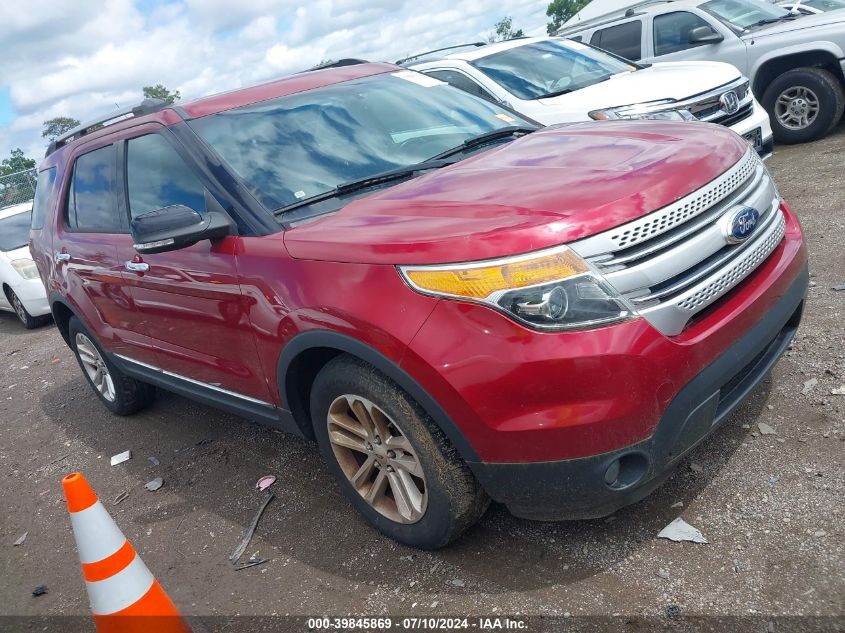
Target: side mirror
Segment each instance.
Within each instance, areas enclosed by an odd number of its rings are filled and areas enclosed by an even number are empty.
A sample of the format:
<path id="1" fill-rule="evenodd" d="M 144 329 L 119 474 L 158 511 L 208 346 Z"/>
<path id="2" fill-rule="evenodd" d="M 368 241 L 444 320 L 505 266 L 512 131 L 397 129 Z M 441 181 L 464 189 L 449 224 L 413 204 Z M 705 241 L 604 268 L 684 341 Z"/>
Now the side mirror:
<path id="1" fill-rule="evenodd" d="M 203 215 L 183 205 L 173 205 L 140 215 L 131 220 L 130 227 L 135 249 L 138 253 L 147 254 L 176 250 L 190 246 L 202 240 L 221 238 L 232 233 L 233 227 L 232 221 L 224 214 L 216 211 L 210 211 Z"/>
<path id="2" fill-rule="evenodd" d="M 710 26 L 700 26 L 691 30 L 689 36 L 689 44 L 712 44 L 721 42 L 724 40 L 724 36 L 716 31 Z"/>

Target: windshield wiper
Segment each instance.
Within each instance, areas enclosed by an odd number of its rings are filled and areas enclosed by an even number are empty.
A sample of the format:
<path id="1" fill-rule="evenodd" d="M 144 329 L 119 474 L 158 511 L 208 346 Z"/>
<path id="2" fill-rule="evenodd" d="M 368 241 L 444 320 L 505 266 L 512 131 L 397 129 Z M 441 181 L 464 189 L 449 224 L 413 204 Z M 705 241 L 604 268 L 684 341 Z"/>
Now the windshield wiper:
<path id="1" fill-rule="evenodd" d="M 795 19 L 799 15 L 793 15 L 789 14 L 784 16 L 769 18 L 762 19 L 748 25 L 743 29 L 748 30 L 754 27 L 761 26 L 768 24 L 776 23 L 784 20 L 788 20 Z"/>
<path id="2" fill-rule="evenodd" d="M 555 91 L 545 94 L 535 98 L 538 99 L 543 99 L 550 98 L 567 94 L 573 91 L 572 87 L 559 90 Z"/>
<path id="3" fill-rule="evenodd" d="M 280 214 L 298 208 L 350 193 L 376 185 L 394 180 L 405 178 L 417 172 L 444 167 L 453 164 L 458 161 L 448 160 L 431 159 L 422 162 L 377 173 L 373 175 L 339 184 L 334 188 L 327 191 L 298 201 L 278 209 L 273 213 Z"/>
<path id="4" fill-rule="evenodd" d="M 580 90 L 597 84 L 609 80 L 613 75 L 609 75 L 590 83 L 579 86 L 576 88 L 567 88 L 563 89 L 539 96 L 535 99 L 544 99 L 551 98 L 562 95 L 567 94 L 576 90 Z"/>
<path id="5" fill-rule="evenodd" d="M 525 126 L 508 126 L 472 137 L 466 140 L 460 145 L 434 156 L 429 160 L 434 161 L 439 160 L 498 139 L 504 138 L 518 134 L 528 134 L 537 130 L 537 128 Z"/>

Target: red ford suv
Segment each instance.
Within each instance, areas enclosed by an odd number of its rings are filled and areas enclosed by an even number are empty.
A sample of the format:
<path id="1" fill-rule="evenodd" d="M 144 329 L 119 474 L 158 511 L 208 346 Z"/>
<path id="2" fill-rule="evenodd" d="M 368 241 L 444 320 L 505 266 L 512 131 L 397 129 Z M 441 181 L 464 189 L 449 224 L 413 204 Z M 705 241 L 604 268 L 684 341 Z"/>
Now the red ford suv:
<path id="1" fill-rule="evenodd" d="M 80 126 L 52 144 L 40 172 L 31 246 L 59 328 L 95 393 L 109 410 L 123 416 L 150 404 L 159 387 L 315 440 L 348 499 L 375 527 L 403 543 L 431 549 L 451 542 L 482 515 L 492 497 L 520 517 L 548 520 L 602 517 L 649 494 L 683 455 L 720 425 L 781 356 L 799 324 L 808 280 L 806 252 L 799 223 L 753 150 L 730 130 L 702 123 L 604 122 L 546 128 L 424 75 L 381 63 L 318 70 L 177 106 L 149 101 L 115 119 Z"/>

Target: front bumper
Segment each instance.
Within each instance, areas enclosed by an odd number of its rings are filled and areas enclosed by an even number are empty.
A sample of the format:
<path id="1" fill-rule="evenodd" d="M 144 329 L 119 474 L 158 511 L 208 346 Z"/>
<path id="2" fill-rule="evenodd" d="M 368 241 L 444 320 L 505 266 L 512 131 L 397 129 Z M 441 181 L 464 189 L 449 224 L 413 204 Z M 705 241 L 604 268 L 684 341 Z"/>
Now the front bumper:
<path id="1" fill-rule="evenodd" d="M 26 309 L 29 314 L 34 317 L 42 316 L 50 313 L 51 311 L 47 298 L 46 291 L 40 278 L 30 279 L 24 279 L 20 278 L 16 285 L 10 286 Z M 12 310 L 11 306 L 9 306 L 8 310 Z"/>
<path id="2" fill-rule="evenodd" d="M 797 326 L 808 282 L 806 246 L 796 216 L 784 206 L 786 224 L 784 240 L 748 278 L 691 322 L 679 336 L 665 336 L 643 319 L 583 332 L 543 333 L 529 330 L 480 305 L 441 300 L 407 349 L 401 365 L 441 407 L 459 430 L 458 441 L 451 439 L 492 498 L 508 505 L 516 515 L 538 518 L 574 518 L 605 515 L 644 496 L 660 483 L 679 457 L 715 429 L 779 358 Z M 624 456 L 618 476 L 605 480 L 609 465 Z"/>
<path id="3" fill-rule="evenodd" d="M 757 384 L 763 380 L 789 345 L 800 322 L 808 281 L 806 267 L 786 293 L 762 319 L 733 346 L 686 384 L 670 402 L 651 437 L 629 447 L 596 456 L 570 460 L 525 464 L 472 463 L 472 468 L 482 485 L 496 500 L 505 504 L 514 515 L 537 520 L 585 519 L 602 517 L 643 498 L 660 485 L 682 457 L 719 427 Z"/>
<path id="4" fill-rule="evenodd" d="M 765 109 L 760 105 L 756 98 L 753 98 L 753 109 L 751 115 L 729 127 L 732 130 L 747 140 L 757 135 L 759 129 L 759 145 L 754 146 L 762 158 L 767 159 L 771 156 L 774 147 L 773 140 L 773 136 L 769 116 Z"/>

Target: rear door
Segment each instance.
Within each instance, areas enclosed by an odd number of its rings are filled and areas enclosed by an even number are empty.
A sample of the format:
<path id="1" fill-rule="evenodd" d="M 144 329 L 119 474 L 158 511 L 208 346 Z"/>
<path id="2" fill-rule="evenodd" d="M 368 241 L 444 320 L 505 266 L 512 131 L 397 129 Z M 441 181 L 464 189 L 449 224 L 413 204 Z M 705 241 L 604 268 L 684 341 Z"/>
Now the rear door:
<path id="1" fill-rule="evenodd" d="M 644 35 L 643 21 L 640 17 L 598 29 L 594 31 L 590 39 L 590 44 L 613 53 L 624 58 L 634 61 L 642 59 L 644 55 Z"/>
<path id="2" fill-rule="evenodd" d="M 136 325 L 134 308 L 122 274 L 123 264 L 118 255 L 119 249 L 131 242 L 126 211 L 117 194 L 117 145 L 104 141 L 84 145 L 74 151 L 70 176 L 59 195 L 64 203 L 59 206 L 61 212 L 56 214 L 53 245 L 56 280 L 61 287 L 60 291 L 80 314 L 98 341 L 113 353 L 138 355 L 131 342 Z"/>
<path id="3" fill-rule="evenodd" d="M 267 402 L 270 398 L 238 279 L 236 256 L 241 243 L 241 237 L 231 236 L 212 242 L 206 240 L 186 248 L 170 252 L 140 255 L 133 248 L 121 251 L 139 320 L 156 351 L 158 359 L 156 366 L 175 375 L 215 388 Z M 123 162 L 126 203 L 131 218 L 173 205 L 183 205 L 203 214 L 213 199 L 191 165 L 190 158 L 165 126 L 157 126 L 125 141 Z"/>

